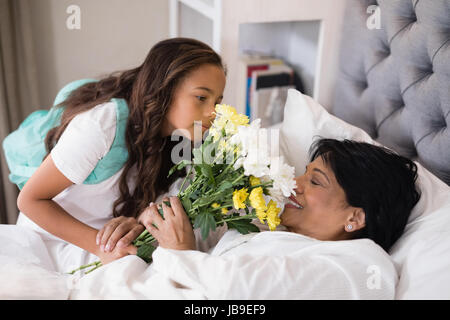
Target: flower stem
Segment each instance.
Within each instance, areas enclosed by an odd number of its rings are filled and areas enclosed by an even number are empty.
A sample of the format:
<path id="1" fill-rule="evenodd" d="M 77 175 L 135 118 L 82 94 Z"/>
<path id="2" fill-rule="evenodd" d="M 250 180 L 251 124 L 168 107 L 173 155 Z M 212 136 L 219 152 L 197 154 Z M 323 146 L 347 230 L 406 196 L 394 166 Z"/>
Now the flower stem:
<path id="1" fill-rule="evenodd" d="M 190 190 L 194 188 L 194 186 L 196 186 L 197 185 L 199 180 L 202 180 L 196 178 L 186 189 L 185 191 L 181 192 L 181 188 L 179 193 L 178 195 L 181 200 L 185 195 L 189 194 Z"/>
<path id="2" fill-rule="evenodd" d="M 138 237 L 138 238 L 135 239 L 136 242 L 141 240 L 148 236 L 149 234 L 148 230 L 144 230 Z"/>
<path id="3" fill-rule="evenodd" d="M 102 266 L 102 263 L 99 261 L 97 261 L 94 263 L 95 265 L 96 266 L 91 269 L 85 272 L 85 274 L 88 274 L 93 271 Z"/>
<path id="4" fill-rule="evenodd" d="M 185 183 L 191 172 L 193 167 L 193 165 L 191 165 L 189 169 L 189 171 L 186 176 L 184 180 L 183 181 L 182 186 L 181 184 L 180 190 L 178 195 L 180 195 L 181 192 Z"/>
<path id="5" fill-rule="evenodd" d="M 242 174 L 231 183 L 233 185 L 245 175 L 243 172 Z"/>
<path id="6" fill-rule="evenodd" d="M 216 222 L 216 225 L 220 223 L 231 221 L 239 220 L 243 219 L 254 218 L 254 219 L 258 217 L 254 214 L 248 214 L 246 215 L 240 216 L 228 218 L 228 219 L 226 218 Z"/>
<path id="7" fill-rule="evenodd" d="M 95 261 L 95 262 L 85 265 L 82 266 L 69 272 L 69 274 L 73 274 L 78 271 L 80 271 L 84 269 L 88 268 L 92 266 L 96 266 L 93 268 L 99 268 L 97 267 L 101 266 L 101 261 Z M 92 270 L 92 269 L 87 272 L 86 273 L 86 274 L 94 270 Z"/>
<path id="8" fill-rule="evenodd" d="M 228 169 L 234 165 L 234 162 L 230 164 L 226 167 L 225 168 L 216 178 L 216 180 L 220 180 L 222 177 L 228 170 Z"/>

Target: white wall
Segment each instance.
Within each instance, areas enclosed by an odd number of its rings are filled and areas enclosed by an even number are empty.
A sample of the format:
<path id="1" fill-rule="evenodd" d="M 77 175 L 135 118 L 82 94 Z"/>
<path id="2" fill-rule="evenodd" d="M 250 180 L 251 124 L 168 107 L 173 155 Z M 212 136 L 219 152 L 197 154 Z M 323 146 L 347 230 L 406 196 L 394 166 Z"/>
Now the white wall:
<path id="1" fill-rule="evenodd" d="M 87 77 L 96 77 L 120 70 L 131 68 L 141 64 L 151 47 L 158 41 L 169 37 L 169 0 L 30 0 L 32 7 L 32 20 L 36 58 L 38 65 L 39 91 L 41 107 L 49 106 L 60 88 L 70 81 Z M 338 58 L 338 45 L 340 38 L 340 24 L 345 0 L 222 0 L 222 30 L 221 53 L 228 68 L 228 78 L 225 96 L 227 103 L 235 104 L 237 95 L 237 83 L 236 70 L 239 48 L 239 25 L 243 23 L 264 23 L 278 21 L 321 21 L 319 31 L 316 24 L 293 24 L 292 28 L 300 28 L 299 32 L 290 33 L 290 38 L 302 33 L 301 39 L 286 39 L 285 43 L 292 44 L 285 49 L 289 60 L 303 60 L 301 67 L 308 92 L 314 91 L 314 96 L 326 107 L 330 106 L 333 94 Z M 195 17 L 196 24 L 192 24 L 192 19 L 180 20 L 181 36 L 192 36 L 209 43 L 212 30 L 205 30 L 211 24 L 206 20 Z M 81 30 L 69 30 L 66 26 L 66 21 L 70 14 L 65 12 L 70 4 L 77 4 L 81 11 Z M 310 41 L 309 36 L 316 39 L 318 31 L 320 42 Z M 196 15 L 188 10 L 182 9 L 187 14 L 183 16 Z M 319 52 L 319 54 L 308 56 L 309 52 Z M 208 3 L 212 0 L 201 0 Z"/>
<path id="2" fill-rule="evenodd" d="M 34 32 L 34 41 L 38 70 L 40 98 L 41 107 L 46 107 L 53 103 L 54 98 L 58 90 L 67 83 L 73 80 L 90 77 L 96 77 L 108 74 L 114 71 L 127 69 L 140 65 L 150 49 L 157 42 L 169 36 L 169 8 L 167 0 L 40 0 L 32 0 L 32 24 Z M 66 13 L 67 7 L 73 4 L 79 5 L 81 16 L 80 30 L 69 30 L 66 26 L 66 21 L 71 13 Z"/>

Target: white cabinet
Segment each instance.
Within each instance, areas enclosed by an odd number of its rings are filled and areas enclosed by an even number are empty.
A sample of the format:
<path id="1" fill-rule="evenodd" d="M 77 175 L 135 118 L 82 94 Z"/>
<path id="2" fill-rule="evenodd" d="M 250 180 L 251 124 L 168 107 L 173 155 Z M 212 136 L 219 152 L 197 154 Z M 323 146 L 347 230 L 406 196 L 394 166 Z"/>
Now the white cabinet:
<path id="1" fill-rule="evenodd" d="M 182 36 L 196 38 L 209 44 L 222 56 L 228 70 L 227 83 L 224 95 L 224 102 L 235 106 L 242 113 L 245 106 L 235 104 L 239 101 L 240 83 L 239 56 L 244 52 L 251 50 L 274 55 L 285 60 L 294 67 L 304 83 L 305 92 L 330 110 L 333 97 L 339 58 L 339 46 L 341 35 L 341 26 L 346 0 L 170 0 L 170 37 Z"/>

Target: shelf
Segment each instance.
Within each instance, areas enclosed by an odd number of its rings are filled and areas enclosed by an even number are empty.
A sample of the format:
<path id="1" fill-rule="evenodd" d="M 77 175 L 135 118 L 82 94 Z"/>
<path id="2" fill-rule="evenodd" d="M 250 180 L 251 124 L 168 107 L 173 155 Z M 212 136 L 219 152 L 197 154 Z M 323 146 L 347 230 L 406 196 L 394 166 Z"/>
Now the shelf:
<path id="1" fill-rule="evenodd" d="M 316 19 L 311 21 L 291 21 L 275 22 L 253 23 L 245 23 L 239 25 L 239 54 L 255 51 L 282 59 L 295 70 L 303 82 L 305 94 L 312 96 L 314 95 L 314 83 L 317 72 L 317 67 L 319 40 L 321 22 Z"/>
<path id="2" fill-rule="evenodd" d="M 220 53 L 221 45 L 222 0 L 170 0 L 170 37 L 190 37 L 198 39 L 210 45 L 216 52 Z"/>
<path id="3" fill-rule="evenodd" d="M 248 50 L 256 50 L 275 55 L 284 60 L 295 69 L 304 82 L 304 92 L 312 97 L 327 108 L 332 103 L 337 76 L 339 56 L 338 52 L 341 35 L 341 27 L 344 14 L 345 1 L 325 0 L 170 0 L 170 37 L 187 36 L 201 40 L 207 43 L 222 56 L 223 60 L 227 67 L 227 83 L 224 94 L 224 99 L 228 104 L 235 105 L 239 103 L 240 97 L 240 86 L 239 57 L 242 52 Z"/>
<path id="4" fill-rule="evenodd" d="M 215 15 L 216 11 L 216 7 L 215 0 L 177 0 L 184 5 L 189 7 L 197 12 L 210 19 L 212 19 Z"/>
<path id="5" fill-rule="evenodd" d="M 182 2 L 179 7 L 179 31 L 178 36 L 182 37 L 193 38 L 197 39 L 212 46 L 213 42 L 213 35 L 211 31 L 213 28 L 213 22 L 209 19 L 202 15 L 197 11 L 193 10 L 191 7 L 185 6 Z"/>

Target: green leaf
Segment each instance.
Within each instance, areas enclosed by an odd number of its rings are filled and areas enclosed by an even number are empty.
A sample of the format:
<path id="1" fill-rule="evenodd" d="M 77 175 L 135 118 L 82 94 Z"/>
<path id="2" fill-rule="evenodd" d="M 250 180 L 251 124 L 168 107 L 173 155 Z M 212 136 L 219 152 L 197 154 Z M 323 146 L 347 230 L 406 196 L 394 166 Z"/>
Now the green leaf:
<path id="1" fill-rule="evenodd" d="M 162 208 L 158 208 L 158 211 L 162 218 L 164 219 L 164 215 L 163 210 Z"/>
<path id="2" fill-rule="evenodd" d="M 158 206 L 158 211 L 162 218 L 164 219 L 164 214 L 162 206 L 159 208 Z M 171 205 L 169 201 L 163 201 L 163 203 L 167 205 L 169 207 L 171 207 Z"/>
<path id="3" fill-rule="evenodd" d="M 171 168 L 169 172 L 168 177 L 172 175 L 174 171 L 180 170 L 186 167 L 186 166 L 191 164 L 191 161 L 184 159 L 186 160 L 183 160 L 179 163 L 175 165 Z"/>
<path id="4" fill-rule="evenodd" d="M 199 177 L 197 176 L 202 174 L 201 167 L 199 164 L 196 164 L 194 167 L 196 174 L 195 180 L 196 179 Z"/>
<path id="5" fill-rule="evenodd" d="M 173 173 L 174 171 L 178 170 L 178 165 L 174 165 L 169 171 L 168 176 L 166 177 L 170 177 Z"/>
<path id="6" fill-rule="evenodd" d="M 239 233 L 243 234 L 247 234 L 251 232 L 260 232 L 259 228 L 255 225 L 251 223 L 252 219 L 238 219 L 240 220 L 236 220 L 228 221 L 226 222 L 229 229 L 236 229 Z"/>
<path id="7" fill-rule="evenodd" d="M 212 201 L 209 196 L 204 196 L 196 199 L 193 204 L 194 207 L 201 207 L 207 205 L 208 205 L 213 202 Z"/>
<path id="8" fill-rule="evenodd" d="M 187 197 L 186 197 L 182 199 L 181 202 L 184 208 L 186 213 L 189 213 L 190 212 L 192 208 L 192 204 L 191 200 Z"/>
<path id="9" fill-rule="evenodd" d="M 195 164 L 199 164 L 203 163 L 203 157 L 202 150 L 199 148 L 197 148 L 193 150 L 193 157 L 194 155 L 193 163 Z"/>
<path id="10" fill-rule="evenodd" d="M 213 215 L 211 213 L 204 211 L 205 212 L 201 212 L 198 216 L 196 216 L 194 223 L 194 228 L 200 228 L 203 240 L 205 240 L 208 236 L 210 232 L 210 231 L 214 231 L 216 228 L 216 222 Z"/>
<path id="11" fill-rule="evenodd" d="M 156 247 L 155 247 L 150 244 L 142 244 L 142 245 L 138 247 L 137 254 L 137 256 L 144 260 L 147 264 L 148 263 L 152 262 L 152 254 L 156 249 Z"/>
<path id="12" fill-rule="evenodd" d="M 212 143 L 213 139 L 212 135 L 208 135 L 204 141 L 202 145 L 210 145 L 208 144 Z"/>
<path id="13" fill-rule="evenodd" d="M 213 174 L 211 166 L 207 164 L 202 164 L 201 166 L 201 170 L 202 174 L 208 178 L 208 183 L 211 184 L 215 184 L 215 180 Z"/>
<path id="14" fill-rule="evenodd" d="M 164 204 L 166 204 L 166 206 L 171 207 L 171 205 L 169 201 L 163 201 Z"/>
<path id="15" fill-rule="evenodd" d="M 190 198 L 195 201 L 195 200 L 199 198 L 199 191 L 198 189 L 196 190 L 190 194 Z"/>
<path id="16" fill-rule="evenodd" d="M 233 188 L 233 186 L 231 182 L 226 180 L 222 182 L 219 186 L 217 190 L 219 192 L 225 191 L 226 189 Z"/>

